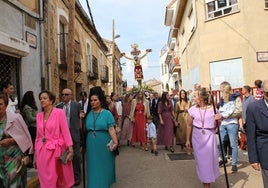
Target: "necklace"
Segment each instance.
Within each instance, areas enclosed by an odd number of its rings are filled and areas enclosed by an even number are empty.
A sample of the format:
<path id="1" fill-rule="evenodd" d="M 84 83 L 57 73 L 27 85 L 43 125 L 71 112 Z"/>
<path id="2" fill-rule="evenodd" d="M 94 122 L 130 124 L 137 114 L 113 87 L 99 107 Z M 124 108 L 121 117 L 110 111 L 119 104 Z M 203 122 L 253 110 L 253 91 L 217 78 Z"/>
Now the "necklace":
<path id="1" fill-rule="evenodd" d="M 49 119 L 50 115 L 53 110 L 53 107 L 49 112 L 46 118 L 46 114 L 44 111 L 43 125 L 43 133 L 42 142 L 45 143 L 47 139 L 46 138 L 45 132 L 48 119 Z"/>
<path id="2" fill-rule="evenodd" d="M 98 118 L 102 111 L 102 109 L 98 112 L 91 111 L 93 112 L 93 125 L 94 129 L 93 132 L 93 136 L 96 137 L 96 122 Z M 96 112 L 97 114 L 95 118 L 95 116 Z"/>
<path id="3" fill-rule="evenodd" d="M 201 130 L 202 134 L 205 134 L 204 125 L 205 120 L 205 116 L 207 108 L 207 107 L 206 105 L 204 113 L 202 115 L 200 108 L 202 107 L 199 107 L 199 112 L 202 126 L 202 132 Z"/>

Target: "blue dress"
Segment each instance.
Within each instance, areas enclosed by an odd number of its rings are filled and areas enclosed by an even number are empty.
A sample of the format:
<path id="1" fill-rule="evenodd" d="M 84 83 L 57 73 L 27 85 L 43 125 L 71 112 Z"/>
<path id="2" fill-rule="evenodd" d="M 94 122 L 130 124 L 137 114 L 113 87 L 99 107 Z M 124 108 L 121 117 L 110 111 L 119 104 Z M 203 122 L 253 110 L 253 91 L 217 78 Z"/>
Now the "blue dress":
<path id="1" fill-rule="evenodd" d="M 87 116 L 85 121 L 86 125 L 87 134 L 86 141 L 86 160 L 87 188 L 109 188 L 115 181 L 115 156 L 113 152 L 109 151 L 107 145 L 111 141 L 111 137 L 108 131 L 109 128 L 115 125 L 115 121 L 113 116 L 109 110 L 102 110 L 101 112 L 97 113 L 91 110 Z"/>

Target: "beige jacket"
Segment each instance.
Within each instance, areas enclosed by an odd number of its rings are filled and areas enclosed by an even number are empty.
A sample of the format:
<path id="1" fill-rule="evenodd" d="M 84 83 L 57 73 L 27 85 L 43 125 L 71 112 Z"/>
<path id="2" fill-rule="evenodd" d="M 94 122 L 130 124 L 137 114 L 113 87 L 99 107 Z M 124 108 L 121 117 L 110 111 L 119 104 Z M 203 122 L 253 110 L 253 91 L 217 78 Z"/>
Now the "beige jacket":
<path id="1" fill-rule="evenodd" d="M 130 120 L 133 121 L 134 117 L 135 107 L 136 109 L 137 100 L 135 99 L 133 99 L 131 105 L 130 116 Z M 143 103 L 143 104 L 145 107 L 144 115 L 147 117 L 151 116 L 150 115 L 149 101 L 145 99 Z"/>

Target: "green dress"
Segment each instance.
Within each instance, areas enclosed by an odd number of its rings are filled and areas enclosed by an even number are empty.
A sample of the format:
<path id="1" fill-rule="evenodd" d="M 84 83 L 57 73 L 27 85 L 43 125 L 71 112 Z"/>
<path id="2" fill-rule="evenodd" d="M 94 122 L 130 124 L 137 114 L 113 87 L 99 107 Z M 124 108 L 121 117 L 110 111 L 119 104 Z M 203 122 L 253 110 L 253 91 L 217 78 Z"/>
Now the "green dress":
<path id="1" fill-rule="evenodd" d="M 12 187 L 21 188 L 26 187 L 26 168 L 24 168 L 18 173 L 16 173 L 16 171 L 20 165 L 23 154 L 18 145 L 13 145 L 7 148 L 2 146 L 0 146 L 0 187 Z M 0 122 L 0 140 L 9 137 L 6 133 L 5 135 L 4 129 L 6 124 L 6 120 L 4 120 Z"/>
<path id="2" fill-rule="evenodd" d="M 87 174 L 87 188 L 109 188 L 115 181 L 115 154 L 107 149 L 107 144 L 111 141 L 111 137 L 108 131 L 109 128 L 115 125 L 115 121 L 112 113 L 108 110 L 103 110 L 99 113 L 95 113 L 92 109 L 86 117 L 86 128 L 87 132 L 86 143 L 86 163 Z"/>

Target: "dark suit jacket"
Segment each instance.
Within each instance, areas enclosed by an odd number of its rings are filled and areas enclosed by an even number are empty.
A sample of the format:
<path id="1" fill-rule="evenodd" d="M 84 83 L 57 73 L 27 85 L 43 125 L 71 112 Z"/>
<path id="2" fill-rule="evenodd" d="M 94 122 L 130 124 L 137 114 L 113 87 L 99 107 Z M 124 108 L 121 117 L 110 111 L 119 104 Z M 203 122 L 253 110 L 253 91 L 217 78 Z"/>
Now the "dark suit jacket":
<path id="1" fill-rule="evenodd" d="M 152 101 L 152 105 L 151 109 L 152 115 L 159 117 L 158 116 L 158 105 L 160 101 L 160 99 L 159 97 L 156 101 L 155 97 Z"/>
<path id="2" fill-rule="evenodd" d="M 70 130 L 73 141 L 74 142 L 79 143 L 80 141 L 80 119 L 79 115 L 81 110 L 81 104 L 77 102 L 71 101 L 70 106 Z M 64 105 L 64 103 L 61 103 L 55 107 L 63 109 Z"/>
<path id="3" fill-rule="evenodd" d="M 262 169 L 268 169 L 268 108 L 265 103 L 264 99 L 249 104 L 246 113 L 246 124 L 247 142 L 249 158 L 249 162 L 252 163 L 260 163 Z"/>

